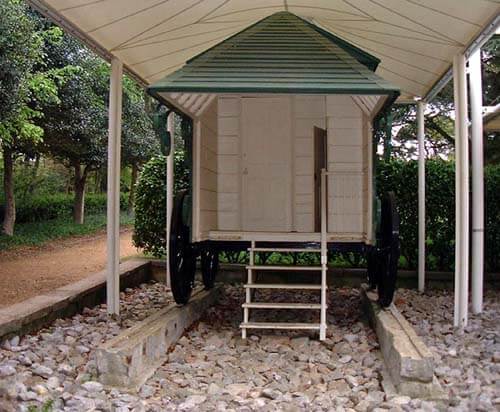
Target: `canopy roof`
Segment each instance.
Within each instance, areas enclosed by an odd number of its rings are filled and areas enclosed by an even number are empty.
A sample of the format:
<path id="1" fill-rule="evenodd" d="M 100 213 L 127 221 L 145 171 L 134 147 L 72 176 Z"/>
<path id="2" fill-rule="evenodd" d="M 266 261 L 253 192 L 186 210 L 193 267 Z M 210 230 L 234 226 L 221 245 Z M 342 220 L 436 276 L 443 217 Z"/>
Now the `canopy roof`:
<path id="1" fill-rule="evenodd" d="M 28 0 L 31 4 L 80 37 L 106 57 L 116 56 L 122 60 L 127 70 L 146 84 L 151 84 L 182 67 L 186 61 L 277 11 L 289 11 L 380 59 L 377 74 L 402 89 L 401 101 L 410 101 L 416 96 L 425 96 L 449 69 L 454 55 L 466 51 L 478 36 L 498 21 L 500 6 L 497 0 L 255 0 L 85 0 Z"/>
<path id="2" fill-rule="evenodd" d="M 484 130 L 490 132 L 497 131 L 495 132 L 500 132 L 500 103 L 495 106 L 486 108 L 487 110 L 483 117 Z"/>
<path id="3" fill-rule="evenodd" d="M 387 94 L 394 95 L 399 94 L 397 87 L 391 85 L 373 72 L 379 61 L 358 49 L 338 40 L 333 36 L 324 34 L 314 26 L 288 12 L 278 12 L 192 59 L 182 68 L 150 87 L 150 92 L 179 92 L 224 93 L 238 92 L 251 93 L 312 93 L 335 94 L 345 93 L 354 94 Z"/>

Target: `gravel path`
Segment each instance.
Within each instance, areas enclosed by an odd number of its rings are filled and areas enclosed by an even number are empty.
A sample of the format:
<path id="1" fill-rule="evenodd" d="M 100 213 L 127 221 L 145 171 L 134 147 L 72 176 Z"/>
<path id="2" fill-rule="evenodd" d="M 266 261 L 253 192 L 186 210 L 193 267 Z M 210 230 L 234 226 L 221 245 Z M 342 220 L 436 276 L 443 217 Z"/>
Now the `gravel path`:
<path id="1" fill-rule="evenodd" d="M 242 342 L 238 328 L 241 318 L 241 302 L 244 296 L 240 287 L 226 286 L 219 305 L 208 310 L 201 321 L 181 339 L 170 354 L 168 360 L 143 387 L 139 394 L 129 394 L 115 390 L 106 390 L 95 379 L 96 372 L 93 348 L 170 302 L 171 297 L 163 285 L 149 284 L 122 294 L 123 310 L 120 320 L 108 322 L 104 305 L 57 323 L 36 335 L 4 342 L 0 351 L 0 410 L 27 410 L 31 404 L 39 408 L 50 406 L 55 410 L 80 411 L 93 410 L 116 411 L 230 410 L 287 411 L 317 410 L 360 411 L 434 411 L 438 404 L 400 396 L 388 400 L 381 388 L 380 371 L 382 364 L 375 335 L 363 320 L 358 290 L 336 288 L 330 292 L 328 340 L 320 343 L 314 334 L 286 332 L 259 332 Z M 450 396 L 450 403 L 441 409 L 456 411 L 500 410 L 500 303 L 496 294 L 487 294 L 485 314 L 471 319 L 471 326 L 461 333 L 450 328 L 453 299 L 450 293 L 434 292 L 422 296 L 414 291 L 400 290 L 396 303 L 436 355 L 438 377 Z M 288 317 L 304 315 L 304 311 L 294 314 L 287 311 Z M 279 299 L 291 299 L 283 292 Z M 305 294 L 298 297 L 307 300 Z"/>
<path id="2" fill-rule="evenodd" d="M 0 252 L 0 307 L 11 305 L 82 279 L 105 268 L 107 256 L 106 251 L 106 233 L 101 232 L 96 234 L 53 240 L 40 246 L 32 247 L 22 246 Z M 136 256 L 139 252 L 132 243 L 132 230 L 125 229 L 120 232 L 120 257 Z"/>

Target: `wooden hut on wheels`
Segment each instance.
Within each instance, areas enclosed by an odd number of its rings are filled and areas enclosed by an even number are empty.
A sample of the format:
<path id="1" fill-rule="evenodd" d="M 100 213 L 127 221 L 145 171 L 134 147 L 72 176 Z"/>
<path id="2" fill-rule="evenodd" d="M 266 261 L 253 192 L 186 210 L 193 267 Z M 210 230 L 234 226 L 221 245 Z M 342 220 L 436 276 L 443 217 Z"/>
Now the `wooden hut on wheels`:
<path id="1" fill-rule="evenodd" d="M 179 0 L 157 1 L 117 0 L 28 0 L 29 4 L 111 62 L 109 113 L 107 246 L 107 309 L 109 314 L 119 314 L 119 211 L 122 77 L 124 71 L 145 86 L 169 108 L 184 113 L 183 134 L 192 154 L 192 189 L 178 201 L 172 224 L 172 287 L 179 303 L 188 300 L 196 255 L 201 253 L 206 283 L 210 287 L 217 264 L 216 250 L 251 248 L 251 257 L 261 249 L 305 248 L 321 255 L 321 272 L 322 316 L 318 325 L 284 325 L 317 328 L 324 337 L 325 280 L 326 250 L 357 248 L 368 252 L 373 284 L 377 283 L 384 304 L 391 300 L 391 282 L 384 275 L 392 279 L 397 251 L 397 223 L 390 212 L 393 198 L 385 197 L 380 214 L 374 198 L 371 125 L 401 90 L 397 103 L 416 105 L 418 149 L 418 288 L 425 291 L 425 228 L 425 108 L 452 78 L 454 91 L 456 180 L 455 187 L 455 287 L 454 326 L 467 326 L 468 319 L 469 280 L 473 313 L 483 311 L 484 257 L 484 218 L 481 48 L 500 26 L 500 4 L 492 0 L 355 0 L 257 0 Z M 247 293 L 243 331 L 252 326 L 275 328 L 281 325 L 252 325 L 247 316 L 254 304 Z M 255 289 L 255 261 L 249 265 L 247 291 Z M 173 188 L 173 156 L 168 156 L 167 189 Z M 172 211 L 171 190 L 167 190 L 167 214 Z M 374 73 L 381 58 L 377 73 L 398 87 L 393 87 Z M 469 141 L 473 149 L 469 164 Z"/>
<path id="2" fill-rule="evenodd" d="M 374 73 L 380 60 L 289 12 L 277 12 L 188 61 L 183 67 L 148 88 L 149 92 L 191 118 L 189 146 L 192 170 L 191 190 L 177 194 L 172 212 L 169 259 L 172 290 L 177 303 L 187 303 L 194 281 L 196 256 L 201 255 L 203 278 L 206 287 L 212 287 L 218 266 L 218 253 L 222 250 L 248 250 L 250 258 L 241 334 L 252 328 L 317 329 L 324 340 L 326 331 L 327 252 L 336 250 L 366 252 L 370 258 L 372 283 L 379 286 L 381 304 L 390 305 L 393 296 L 399 252 L 397 218 L 393 197 L 388 196 L 378 209 L 375 196 L 373 174 L 375 149 L 372 134 L 373 121 L 389 107 L 399 95 L 398 89 Z M 317 289 L 321 297 L 319 304 L 252 302 L 252 290 L 257 288 Z M 273 323 L 251 322 L 250 309 L 289 309 L 319 310 L 318 323 Z M 319 254 L 318 266 L 279 266 L 256 264 L 256 254 L 269 252 L 307 252 Z M 316 280 L 305 284 L 275 284 L 256 282 L 256 273 L 269 270 L 288 272 L 295 270 L 317 272 Z"/>

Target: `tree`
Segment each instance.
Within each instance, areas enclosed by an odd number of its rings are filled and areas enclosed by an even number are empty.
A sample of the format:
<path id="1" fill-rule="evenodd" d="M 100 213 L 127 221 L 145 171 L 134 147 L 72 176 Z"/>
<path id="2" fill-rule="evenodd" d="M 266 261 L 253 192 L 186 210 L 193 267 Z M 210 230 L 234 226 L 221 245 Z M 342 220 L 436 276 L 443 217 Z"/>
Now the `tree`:
<path id="1" fill-rule="evenodd" d="M 3 234 L 13 235 L 15 220 L 15 205 L 13 175 L 16 156 L 24 153 L 29 156 L 33 154 L 35 145 L 41 140 L 44 131 L 34 123 L 36 119 L 42 117 L 42 113 L 39 109 L 39 103 L 57 101 L 57 84 L 63 77 L 59 71 L 49 69 L 43 63 L 44 56 L 43 48 L 46 43 L 58 42 L 62 32 L 57 28 L 53 27 L 47 30 L 39 26 L 36 18 L 28 13 L 25 4 L 18 0 L 5 0 L 0 3 L 0 105 L 2 109 L 0 113 L 0 144 L 2 151 L 4 167 L 4 180 L 3 184 L 6 204 L 2 229 Z"/>
<path id="2" fill-rule="evenodd" d="M 72 73 L 59 90 L 60 102 L 48 104 L 44 107 L 45 116 L 40 123 L 45 132 L 43 144 L 43 150 L 67 167 L 73 170 L 74 178 L 73 188 L 75 196 L 74 201 L 73 216 L 76 223 L 82 224 L 84 220 L 85 190 L 87 179 L 90 173 L 100 168 L 106 159 L 106 138 L 107 112 L 101 85 L 104 70 L 102 61 L 86 49 L 81 46 L 79 42 L 65 34 L 60 45 L 50 50 L 50 58 L 54 67 L 72 67 Z"/>
<path id="3" fill-rule="evenodd" d="M 122 142 L 122 166 L 130 166 L 131 170 L 131 177 L 128 204 L 128 212 L 132 214 L 135 197 L 135 188 L 139 171 L 142 165 L 154 156 L 160 153 L 159 142 L 154 132 L 152 122 L 147 109 L 150 97 L 145 96 L 144 92 L 134 81 L 125 76 L 123 91 Z"/>
<path id="4" fill-rule="evenodd" d="M 453 113 L 454 109 L 453 88 L 453 83 L 451 80 L 427 107 L 425 117 L 426 137 L 425 144 L 426 154 L 428 158 L 442 157 L 453 158 L 454 146 L 454 128 Z M 392 152 L 393 157 L 405 159 L 415 158 L 417 154 L 417 138 L 416 105 L 396 105 L 391 110 L 393 121 Z M 483 46 L 481 55 L 483 76 L 483 105 L 488 106 L 498 104 L 500 97 L 500 52 L 500 36 L 496 35 Z M 498 133 L 491 133 L 485 136 L 485 154 L 487 163 L 493 163 L 498 161 Z M 379 143 L 384 136 L 385 132 L 385 119 L 382 119 L 375 132 Z"/>

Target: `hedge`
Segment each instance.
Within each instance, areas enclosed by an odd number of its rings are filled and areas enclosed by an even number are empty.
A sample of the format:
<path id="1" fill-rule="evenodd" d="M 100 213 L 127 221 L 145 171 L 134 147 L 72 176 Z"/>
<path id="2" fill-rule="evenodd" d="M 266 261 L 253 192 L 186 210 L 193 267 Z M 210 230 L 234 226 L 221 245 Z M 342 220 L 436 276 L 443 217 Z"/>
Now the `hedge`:
<path id="1" fill-rule="evenodd" d="M 426 232 L 427 270 L 452 271 L 454 267 L 455 208 L 454 197 L 455 184 L 454 162 L 441 160 L 427 160 L 426 165 Z M 378 194 L 391 190 L 396 193 L 401 222 L 400 227 L 402 255 L 400 267 L 416 270 L 418 250 L 418 165 L 416 161 L 407 161 L 393 160 L 387 163 L 379 162 L 377 166 L 376 181 L 376 189 Z M 165 158 L 157 157 L 146 164 L 138 182 L 135 213 L 135 229 L 134 240 L 135 244 L 156 256 L 162 256 L 165 252 Z M 486 269 L 490 272 L 500 271 L 500 165 L 485 167 L 486 218 L 485 223 Z M 365 264 L 364 259 L 356 254 L 351 253 L 336 256 L 335 263 L 361 267 Z"/>
<path id="2" fill-rule="evenodd" d="M 16 203 L 16 223 L 39 222 L 72 215 L 73 210 L 74 194 L 69 194 L 60 193 L 56 194 L 41 196 L 36 196 Z M 90 193 L 85 195 L 85 214 L 97 214 L 106 211 L 106 194 L 96 194 Z M 121 196 L 121 209 L 126 211 L 127 201 L 127 195 L 122 193 Z M 3 219 L 3 204 L 0 207 L 0 219 Z"/>
<path id="3" fill-rule="evenodd" d="M 455 222 L 455 170 L 453 162 L 441 160 L 427 160 L 426 166 L 426 270 L 450 271 L 454 270 Z M 404 259 L 402 266 L 414 270 L 417 266 L 418 242 L 418 163 L 414 161 L 405 161 L 393 160 L 386 163 L 380 162 L 377 167 L 376 185 L 378 194 L 392 189 L 396 193 L 400 218 L 400 230 L 402 255 Z M 486 270 L 490 272 L 496 272 L 500 270 L 500 194 L 500 165 L 490 165 L 485 168 L 485 234 Z"/>

